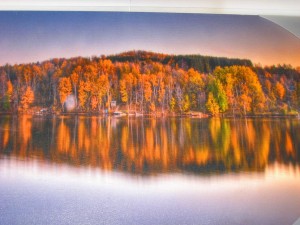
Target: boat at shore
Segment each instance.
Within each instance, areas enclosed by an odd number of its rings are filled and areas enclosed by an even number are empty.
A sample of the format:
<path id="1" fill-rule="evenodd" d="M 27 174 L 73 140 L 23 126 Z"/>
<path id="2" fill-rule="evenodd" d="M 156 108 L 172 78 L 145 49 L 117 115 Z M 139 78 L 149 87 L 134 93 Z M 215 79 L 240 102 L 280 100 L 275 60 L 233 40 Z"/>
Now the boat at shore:
<path id="1" fill-rule="evenodd" d="M 113 116 L 118 117 L 126 116 L 127 114 L 120 111 L 115 111 L 114 113 L 113 111 Z"/>

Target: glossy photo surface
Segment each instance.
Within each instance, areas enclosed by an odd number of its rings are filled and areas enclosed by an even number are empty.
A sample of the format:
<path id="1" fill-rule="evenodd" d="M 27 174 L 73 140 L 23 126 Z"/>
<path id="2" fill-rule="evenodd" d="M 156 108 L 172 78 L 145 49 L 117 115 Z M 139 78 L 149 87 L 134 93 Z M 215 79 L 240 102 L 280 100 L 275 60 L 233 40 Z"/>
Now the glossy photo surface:
<path id="1" fill-rule="evenodd" d="M 300 41 L 298 37 L 276 24 L 260 16 L 174 13 L 108 12 L 85 11 L 0 11 L 0 225 L 125 224 L 149 225 L 172 224 L 227 225 L 293 225 L 300 220 Z"/>
<path id="2" fill-rule="evenodd" d="M 128 118 L 74 116 L 44 117 L 24 115 L 20 117 L 8 116 L 1 116 L 0 144 L 1 152 L 0 176 L 1 182 L 1 208 L 0 217 L 3 224 L 72 224 L 76 223 L 93 224 L 98 223 L 121 224 L 125 223 L 136 224 L 171 223 L 182 224 L 291 224 L 298 218 L 300 205 L 300 151 L 300 139 L 299 135 L 300 121 L 296 119 L 234 119 L 150 118 Z"/>

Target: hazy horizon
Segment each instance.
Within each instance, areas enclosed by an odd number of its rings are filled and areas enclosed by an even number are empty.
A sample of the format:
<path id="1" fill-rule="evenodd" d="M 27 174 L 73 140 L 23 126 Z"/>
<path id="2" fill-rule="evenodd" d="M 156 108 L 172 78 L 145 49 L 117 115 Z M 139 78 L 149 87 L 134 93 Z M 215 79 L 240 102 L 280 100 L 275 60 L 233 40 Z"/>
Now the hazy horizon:
<path id="1" fill-rule="evenodd" d="M 55 58 L 87 57 L 105 55 L 112 55 L 134 50 L 141 50 L 174 55 L 188 55 L 192 54 L 222 57 L 248 59 L 255 64 L 267 65 L 290 64 L 294 67 L 300 66 L 300 39 L 278 25 L 258 16 L 219 15 L 195 14 L 139 13 L 111 12 L 0 12 L 0 28 L 1 32 L 0 39 L 0 65 L 39 62 Z"/>

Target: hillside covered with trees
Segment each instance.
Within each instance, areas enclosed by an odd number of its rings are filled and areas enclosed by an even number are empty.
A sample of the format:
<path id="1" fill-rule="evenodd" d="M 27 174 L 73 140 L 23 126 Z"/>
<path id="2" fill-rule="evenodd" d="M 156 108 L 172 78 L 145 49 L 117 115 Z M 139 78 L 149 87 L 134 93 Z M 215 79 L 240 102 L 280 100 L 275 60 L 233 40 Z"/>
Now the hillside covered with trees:
<path id="1" fill-rule="evenodd" d="M 213 115 L 248 115 L 268 113 L 279 113 L 284 114 L 297 113 L 300 109 L 300 68 L 293 68 L 288 65 L 281 65 L 266 67 L 254 66 L 250 60 L 225 58 L 194 55 L 183 55 L 179 56 L 140 51 L 132 51 L 116 55 L 86 58 L 80 57 L 66 59 L 58 58 L 36 63 L 12 65 L 5 65 L 0 67 L 0 112 L 30 112 L 44 108 L 52 112 L 92 112 L 97 113 L 110 112 L 116 109 L 111 107 L 112 101 L 116 102 L 118 108 L 132 112 L 149 113 L 171 113 L 182 114 L 192 111 L 207 113 Z M 67 107 L 72 99 L 74 108 Z"/>

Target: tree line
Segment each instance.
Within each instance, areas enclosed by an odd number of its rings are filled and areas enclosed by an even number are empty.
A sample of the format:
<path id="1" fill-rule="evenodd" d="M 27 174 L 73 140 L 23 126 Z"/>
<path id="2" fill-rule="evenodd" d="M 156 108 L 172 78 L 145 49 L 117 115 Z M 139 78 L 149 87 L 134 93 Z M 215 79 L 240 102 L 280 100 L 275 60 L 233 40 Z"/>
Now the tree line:
<path id="1" fill-rule="evenodd" d="M 242 115 L 273 112 L 280 113 L 294 113 L 300 110 L 300 69 L 285 65 L 281 65 L 266 67 L 252 65 L 251 61 L 246 60 L 201 56 L 176 56 L 140 51 L 132 51 L 117 55 L 86 58 L 78 57 L 68 59 L 58 58 L 36 63 L 9 65 L 0 66 L 0 108 L 2 112 L 26 112 L 33 108 L 47 108 L 55 112 L 66 111 L 71 96 L 74 106 L 72 110 L 76 112 L 98 112 L 111 111 L 112 101 L 116 101 L 118 106 L 129 111 L 147 113 L 186 113 L 190 111 L 195 111 L 207 113 L 214 115 L 224 114 L 231 115 Z"/>

